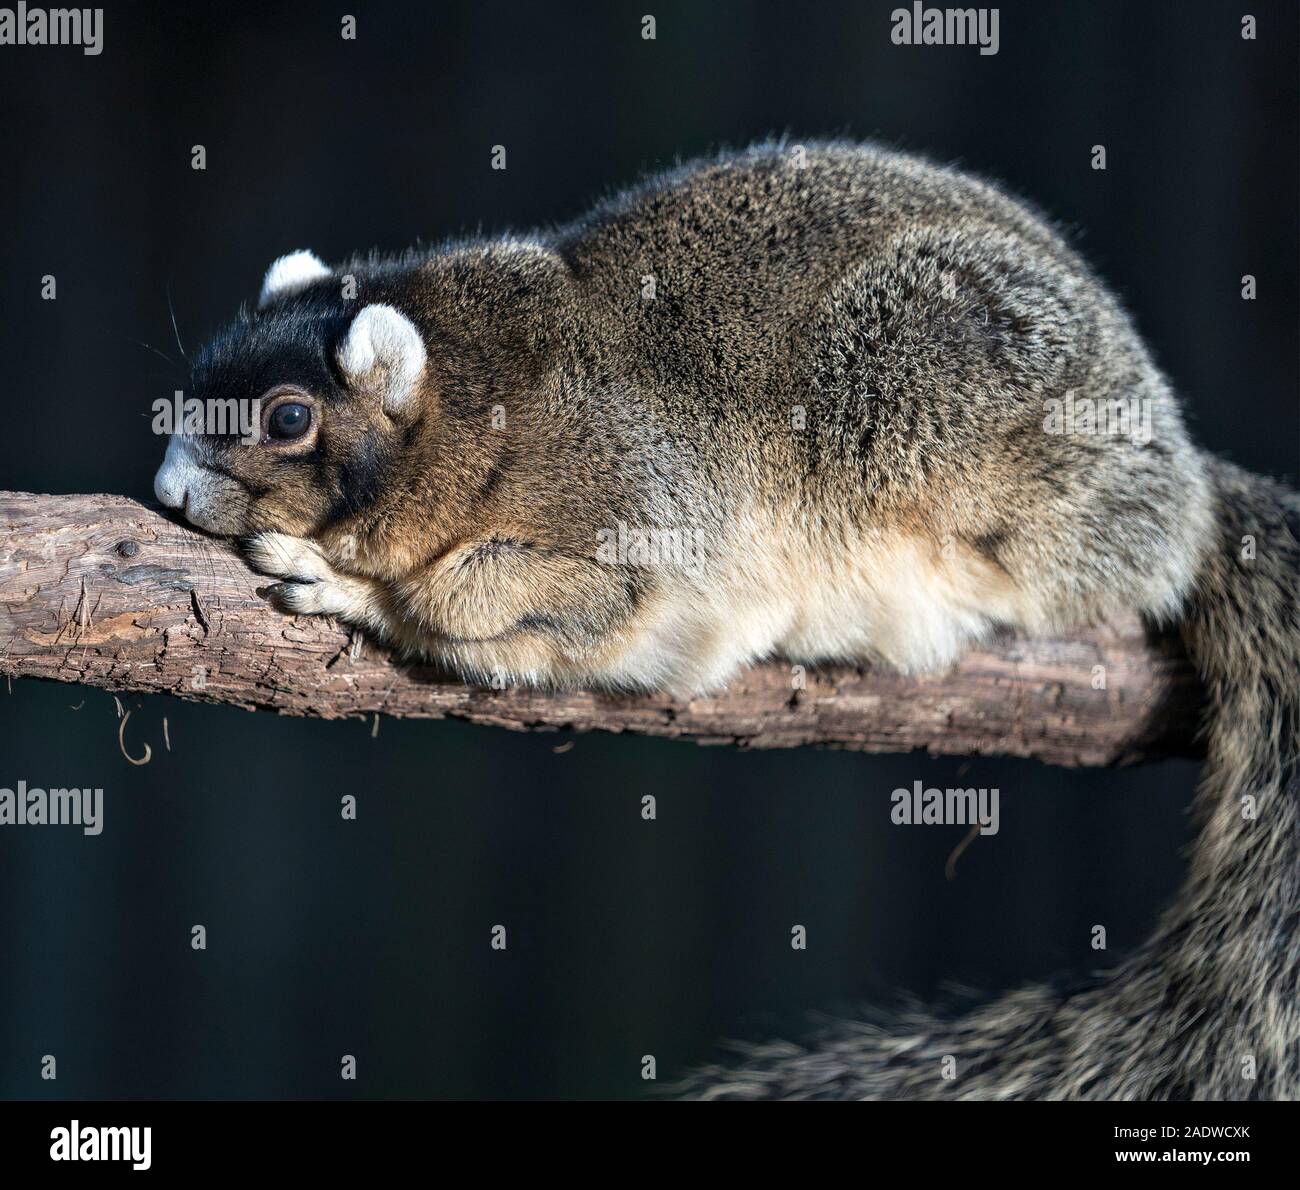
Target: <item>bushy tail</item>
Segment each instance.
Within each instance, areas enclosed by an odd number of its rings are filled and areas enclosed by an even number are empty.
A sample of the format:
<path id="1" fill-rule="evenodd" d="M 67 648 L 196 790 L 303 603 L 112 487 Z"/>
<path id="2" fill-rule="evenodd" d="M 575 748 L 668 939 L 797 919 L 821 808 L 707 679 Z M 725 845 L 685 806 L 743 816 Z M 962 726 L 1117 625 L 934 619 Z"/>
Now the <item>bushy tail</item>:
<path id="1" fill-rule="evenodd" d="M 1217 541 L 1209 548 L 1183 622 L 1183 637 L 1208 691 L 1207 761 L 1195 806 L 1198 832 L 1185 885 L 1148 942 L 1104 980 L 1068 996 L 1041 986 L 1015 991 L 953 1020 L 918 1012 L 831 1023 L 809 1041 L 744 1047 L 738 1063 L 701 1069 L 681 1086 L 688 1096 L 714 1098 L 901 1098 L 1300 1099 L 1300 783 L 1296 771 L 1300 730 L 1300 541 L 1300 504 L 1284 488 L 1224 463 L 1212 463 Z"/>

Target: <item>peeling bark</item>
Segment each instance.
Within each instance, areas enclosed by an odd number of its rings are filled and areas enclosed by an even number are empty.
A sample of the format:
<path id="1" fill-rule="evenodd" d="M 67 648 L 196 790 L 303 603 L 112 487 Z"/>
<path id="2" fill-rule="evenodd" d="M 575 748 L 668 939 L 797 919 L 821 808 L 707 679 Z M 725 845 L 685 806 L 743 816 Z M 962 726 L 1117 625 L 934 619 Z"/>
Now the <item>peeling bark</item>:
<path id="1" fill-rule="evenodd" d="M 427 665 L 404 663 L 328 618 L 283 616 L 257 593 L 270 581 L 252 573 L 228 544 L 200 534 L 122 496 L 0 494 L 0 674 L 81 683 L 113 691 L 172 694 L 181 698 L 328 718 L 371 715 L 453 718 L 514 729 L 628 732 L 762 748 L 811 744 L 874 752 L 926 749 L 933 753 L 1025 756 L 1065 765 L 1102 765 L 1200 753 L 1194 737 L 1202 698 L 1198 682 L 1176 639 L 1149 635 L 1136 621 L 1047 640 L 1008 636 L 970 653 L 947 673 L 907 679 L 875 668 L 836 666 L 807 671 L 776 662 L 753 668 L 719 695 L 678 701 L 668 697 L 473 689 Z M 1104 672 L 1105 688 L 1094 689 L 1096 672 Z"/>

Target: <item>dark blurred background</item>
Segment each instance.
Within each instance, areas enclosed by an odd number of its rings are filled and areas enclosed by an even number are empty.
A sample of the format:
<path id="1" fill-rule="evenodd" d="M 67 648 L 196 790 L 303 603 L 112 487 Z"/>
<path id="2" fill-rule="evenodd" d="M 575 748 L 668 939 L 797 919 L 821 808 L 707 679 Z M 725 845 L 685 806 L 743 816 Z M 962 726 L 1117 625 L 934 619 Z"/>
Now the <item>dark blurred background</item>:
<path id="1" fill-rule="evenodd" d="M 103 786 L 106 827 L 97 839 L 70 829 L 0 829 L 0 1094 L 8 1097 L 457 1096 L 641 1096 L 640 1056 L 657 1055 L 660 1079 L 710 1055 L 715 1039 L 793 1028 L 802 1011 L 960 982 L 994 991 L 1033 978 L 1109 965 L 1140 940 L 1179 881 L 1195 765 L 1174 762 L 1121 772 L 1060 770 L 1026 762 L 792 752 L 752 754 L 635 738 L 530 736 L 435 722 L 318 723 L 159 699 L 129 700 L 128 749 L 153 745 L 152 763 L 134 768 L 119 753 L 113 698 L 101 691 L 23 682 L 0 692 L 0 786 Z M 379 3 L 107 6 L 102 56 L 69 48 L 0 46 L 3 427 L 0 487 L 49 492 L 111 491 L 146 497 L 164 444 L 149 432 L 150 403 L 184 385 L 184 374 L 136 341 L 179 361 L 168 296 L 186 349 L 253 296 L 272 257 L 305 246 L 332 260 L 358 250 L 565 219 L 647 167 L 771 134 L 873 136 L 990 174 L 1055 215 L 1125 299 L 1186 402 L 1201 442 L 1251 468 L 1297 478 L 1297 5 L 1281 2 L 1001 3 L 999 53 L 892 45 L 889 3 Z M 914 782 L 1000 787 L 1002 831 L 970 846 L 949 883 L 943 865 L 965 828 L 891 826 L 889 792 Z M 493 924 L 508 925 L 509 951 L 489 950 Z M 1256 41 L 1240 38 L 1243 6 L 1259 20 Z M 1090 950 L 1092 925 L 1108 927 L 1110 951 Z M 809 950 L 790 950 L 792 924 L 808 926 Z M 340 1080 L 342 1054 L 358 1056 L 358 1081 Z M 359 797 L 358 821 L 340 820 L 343 794 Z M 192 924 L 208 927 L 207 951 L 190 950 Z M 58 1081 L 40 1080 L 43 1054 L 57 1056 Z M 488 168 L 494 144 L 508 147 L 508 170 Z M 658 821 L 640 820 L 644 794 L 658 797 Z M 1089 168 L 1092 145 L 1107 146 L 1107 171 Z M 1244 273 L 1258 277 L 1258 300 L 1240 299 Z M 57 301 L 40 300 L 43 275 L 57 277 Z M 357 16 L 357 40 L 340 38 L 343 14 Z M 193 145 L 206 146 L 207 170 L 191 170 Z M 645 13 L 656 16 L 657 39 L 640 36 Z"/>

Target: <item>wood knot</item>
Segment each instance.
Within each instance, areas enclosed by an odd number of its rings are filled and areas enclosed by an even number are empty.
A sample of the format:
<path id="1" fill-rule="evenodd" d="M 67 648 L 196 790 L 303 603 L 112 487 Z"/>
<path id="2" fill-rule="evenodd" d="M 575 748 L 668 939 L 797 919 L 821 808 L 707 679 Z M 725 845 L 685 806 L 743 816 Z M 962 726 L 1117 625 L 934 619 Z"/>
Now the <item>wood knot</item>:
<path id="1" fill-rule="evenodd" d="M 115 548 L 116 553 L 124 558 L 130 558 L 136 556 L 139 552 L 140 547 L 138 543 L 131 539 L 125 539 L 117 544 Z"/>

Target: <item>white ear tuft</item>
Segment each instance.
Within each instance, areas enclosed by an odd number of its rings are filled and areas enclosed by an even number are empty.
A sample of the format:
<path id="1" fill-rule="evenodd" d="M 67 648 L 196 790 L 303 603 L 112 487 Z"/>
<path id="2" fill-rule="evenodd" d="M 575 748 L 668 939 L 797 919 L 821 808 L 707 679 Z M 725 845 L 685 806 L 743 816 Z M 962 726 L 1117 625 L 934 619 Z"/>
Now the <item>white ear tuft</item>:
<path id="1" fill-rule="evenodd" d="M 352 379 L 361 380 L 380 367 L 386 374 L 383 379 L 383 408 L 390 414 L 397 412 L 409 401 L 423 372 L 426 360 L 426 349 L 420 333 L 410 319 L 393 307 L 385 304 L 374 304 L 364 307 L 354 318 L 348 333 L 338 349 L 337 358 L 342 371 Z"/>
<path id="2" fill-rule="evenodd" d="M 258 303 L 259 308 L 265 307 L 271 300 L 294 293 L 315 281 L 330 274 L 329 268 L 312 251 L 300 250 L 276 259 L 269 267 L 265 275 Z"/>

